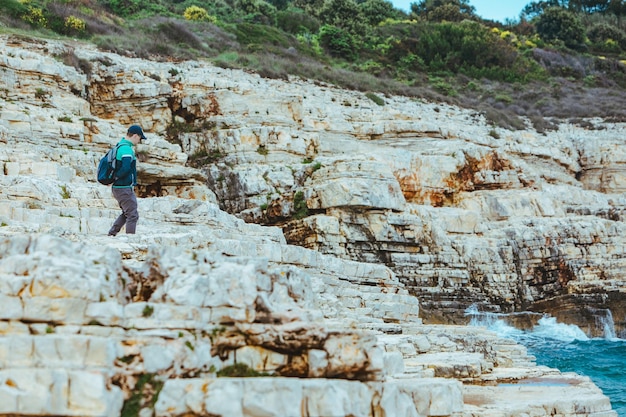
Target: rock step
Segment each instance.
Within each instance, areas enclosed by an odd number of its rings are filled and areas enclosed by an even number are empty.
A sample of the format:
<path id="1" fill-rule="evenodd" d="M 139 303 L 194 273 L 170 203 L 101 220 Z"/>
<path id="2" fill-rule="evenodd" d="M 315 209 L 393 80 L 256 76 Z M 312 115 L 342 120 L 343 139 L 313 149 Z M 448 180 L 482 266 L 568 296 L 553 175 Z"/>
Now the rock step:
<path id="1" fill-rule="evenodd" d="M 119 416 L 124 401 L 123 394 L 120 388 L 109 383 L 109 374 L 100 371 L 59 368 L 55 369 L 0 369 L 0 415 L 24 416 L 29 415 L 103 417 Z"/>
<path id="2" fill-rule="evenodd" d="M 464 396 L 465 406 L 463 412 L 455 415 L 456 417 L 485 416 L 517 416 L 521 415 L 573 417 L 578 416 L 609 417 L 616 417 L 617 413 L 611 410 L 610 400 L 587 378 L 581 377 L 575 374 L 561 374 L 563 375 L 545 376 L 512 383 L 501 383 L 489 386 L 473 385 L 464 385 Z"/>
<path id="3" fill-rule="evenodd" d="M 412 358 L 404 359 L 405 367 L 408 373 L 412 373 L 411 369 L 415 369 L 421 372 L 425 369 L 432 369 L 434 377 L 445 378 L 453 378 L 461 380 L 480 377 L 484 372 L 490 372 L 493 367 L 493 363 L 489 363 L 481 353 L 453 352 L 441 352 L 437 353 L 420 354 Z"/>
<path id="4" fill-rule="evenodd" d="M 442 379 L 420 379 L 385 382 L 367 382 L 327 379 L 263 378 L 204 378 L 167 380 L 155 406 L 155 416 L 160 417 L 221 415 L 228 416 L 256 415 L 279 416 L 295 416 L 304 415 L 312 417 L 345 416 L 371 416 L 374 409 L 374 415 L 401 416 L 406 417 L 451 415 L 463 410 L 462 388 L 458 381 Z"/>
<path id="5" fill-rule="evenodd" d="M 21 321 L 27 323 L 36 323 L 49 324 L 51 330 L 58 323 L 76 326 L 86 326 L 92 324 L 106 326 L 111 326 L 124 329 L 184 329 L 211 330 L 222 322 L 236 319 L 245 321 L 247 313 L 245 309 L 225 306 L 199 307 L 157 303 L 136 302 L 124 305 L 114 301 L 95 302 L 87 299 L 68 296 L 61 298 L 41 296 L 27 296 L 23 297 L 4 294 L 0 294 L 0 301 L 4 307 L 0 313 L 0 320 L 9 321 Z"/>
<path id="6" fill-rule="evenodd" d="M 47 334 L 43 335 L 12 335 L 8 337 L 0 337 L 0 369 L 33 368 L 58 368 L 75 370 L 96 369 L 105 374 L 110 372 L 116 357 L 120 356 L 121 351 L 116 341 L 107 337 L 76 335 L 66 335 Z"/>

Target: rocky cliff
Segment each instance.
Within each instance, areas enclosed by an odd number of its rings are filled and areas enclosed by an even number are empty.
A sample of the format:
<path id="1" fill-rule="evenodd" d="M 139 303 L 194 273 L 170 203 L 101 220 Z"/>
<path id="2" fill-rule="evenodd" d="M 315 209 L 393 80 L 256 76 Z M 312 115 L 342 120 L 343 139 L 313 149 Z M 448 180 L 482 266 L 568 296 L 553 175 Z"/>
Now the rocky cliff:
<path id="1" fill-rule="evenodd" d="M 83 44 L 4 36 L 0 36 L 0 159 L 3 165 L 0 193 L 0 415 L 108 416 L 123 415 L 190 416 L 440 416 L 511 415 L 615 416 L 608 400 L 587 378 L 537 366 L 523 347 L 480 328 L 463 326 L 468 306 L 495 312 L 546 312 L 596 335 L 595 317 L 611 314 L 619 331 L 624 329 L 623 165 L 626 160 L 623 126 L 592 120 L 593 131 L 564 124 L 552 134 L 501 131 L 486 125 L 482 117 L 467 110 L 400 97 L 385 97 L 382 107 L 361 94 L 303 80 L 277 81 L 197 62 L 166 63 L 120 57 Z M 118 211 L 109 189 L 94 182 L 96 162 L 132 122 L 144 126 L 149 142 L 138 146 L 140 211 L 138 235 L 104 236 Z"/>

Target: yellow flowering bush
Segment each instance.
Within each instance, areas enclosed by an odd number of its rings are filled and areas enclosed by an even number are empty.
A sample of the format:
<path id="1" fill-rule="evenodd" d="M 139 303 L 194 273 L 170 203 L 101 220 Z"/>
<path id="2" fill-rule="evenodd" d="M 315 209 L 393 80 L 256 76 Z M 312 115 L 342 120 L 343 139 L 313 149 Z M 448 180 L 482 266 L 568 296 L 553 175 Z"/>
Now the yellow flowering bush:
<path id="1" fill-rule="evenodd" d="M 186 20 L 195 21 L 207 21 L 212 23 L 216 23 L 217 19 L 215 16 L 209 15 L 207 11 L 203 8 L 198 6 L 190 6 L 184 11 L 183 16 Z"/>
<path id="2" fill-rule="evenodd" d="M 64 25 L 67 30 L 71 32 L 82 32 L 85 30 L 86 26 L 85 22 L 81 19 L 71 15 L 67 17 L 66 16 Z"/>
<path id="3" fill-rule="evenodd" d="M 30 6 L 28 6 L 28 13 L 22 16 L 23 20 L 33 25 L 41 27 L 47 27 L 47 20 L 41 8 Z"/>

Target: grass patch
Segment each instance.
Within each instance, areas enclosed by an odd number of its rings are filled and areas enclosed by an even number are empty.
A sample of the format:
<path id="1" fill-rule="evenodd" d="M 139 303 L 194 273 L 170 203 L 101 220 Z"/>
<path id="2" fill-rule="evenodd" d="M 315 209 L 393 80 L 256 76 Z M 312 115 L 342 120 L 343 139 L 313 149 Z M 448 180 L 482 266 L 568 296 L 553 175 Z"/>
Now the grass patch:
<path id="1" fill-rule="evenodd" d="M 385 104 L 385 103 L 384 99 L 373 93 L 369 92 L 367 93 L 366 94 L 366 98 L 367 97 L 375 103 L 380 106 L 384 106 Z"/>

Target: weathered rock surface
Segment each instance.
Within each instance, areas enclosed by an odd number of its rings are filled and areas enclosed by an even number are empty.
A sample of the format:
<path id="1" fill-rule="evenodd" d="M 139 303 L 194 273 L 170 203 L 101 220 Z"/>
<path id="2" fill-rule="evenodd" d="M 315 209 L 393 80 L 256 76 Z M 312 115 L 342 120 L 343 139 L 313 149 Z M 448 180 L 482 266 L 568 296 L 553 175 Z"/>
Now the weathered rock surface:
<path id="1" fill-rule="evenodd" d="M 0 415 L 113 416 L 123 414 L 169 416 L 441 416 L 512 415 L 615 416 L 608 399 L 586 378 L 535 365 L 525 348 L 481 328 L 421 324 L 420 302 L 431 320 L 453 321 L 472 302 L 499 312 L 533 308 L 556 312 L 578 323 L 576 302 L 607 309 L 623 325 L 621 160 L 619 126 L 592 132 L 567 127 L 545 138 L 526 131 L 495 140 L 479 117 L 465 110 L 393 97 L 381 108 L 359 94 L 298 80 L 286 83 L 195 62 L 170 64 L 125 58 L 83 46 L 0 35 L 0 184 Z M 138 147 L 140 221 L 137 235 L 104 236 L 119 211 L 107 188 L 93 181 L 97 160 L 131 122 L 144 125 L 150 141 Z M 171 144 L 164 138 L 173 121 L 187 124 Z M 89 73 L 62 63 L 69 55 L 77 59 Z M 274 377 L 243 378 L 236 371 Z"/>

